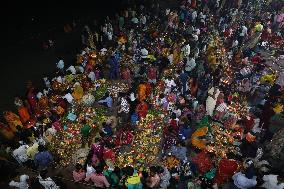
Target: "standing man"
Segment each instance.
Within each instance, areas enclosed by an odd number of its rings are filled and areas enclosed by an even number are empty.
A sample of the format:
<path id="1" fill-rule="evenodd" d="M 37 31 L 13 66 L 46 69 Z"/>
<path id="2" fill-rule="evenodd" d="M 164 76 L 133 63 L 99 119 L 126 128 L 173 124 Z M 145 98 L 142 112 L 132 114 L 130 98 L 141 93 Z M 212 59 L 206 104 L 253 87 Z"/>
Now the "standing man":
<path id="1" fill-rule="evenodd" d="M 179 78 L 182 84 L 182 94 L 185 95 L 187 90 L 187 82 L 189 77 L 187 73 L 183 72 L 185 71 L 183 69 L 180 73 Z"/>
<path id="2" fill-rule="evenodd" d="M 82 122 L 83 126 L 80 130 L 81 136 L 82 134 L 82 147 L 86 147 L 85 146 L 88 141 L 90 134 L 91 130 L 92 130 L 89 124 L 87 124 L 87 123 L 85 120 Z"/>

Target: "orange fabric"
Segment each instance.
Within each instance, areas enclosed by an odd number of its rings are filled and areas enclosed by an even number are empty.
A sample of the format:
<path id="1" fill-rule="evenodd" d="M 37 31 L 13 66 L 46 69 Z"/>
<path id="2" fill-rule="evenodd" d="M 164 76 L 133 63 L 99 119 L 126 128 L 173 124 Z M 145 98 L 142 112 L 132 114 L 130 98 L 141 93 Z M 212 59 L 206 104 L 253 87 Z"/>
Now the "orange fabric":
<path id="1" fill-rule="evenodd" d="M 202 140 L 201 141 L 198 137 L 204 136 L 206 135 L 208 131 L 208 127 L 203 127 L 198 129 L 192 134 L 191 139 L 191 141 L 192 145 L 198 148 L 199 149 L 205 149 L 206 147 L 206 141 Z"/>
<path id="2" fill-rule="evenodd" d="M 24 124 L 30 119 L 30 115 L 27 108 L 23 106 L 22 106 L 18 108 L 18 112 L 22 123 Z"/>
<path id="3" fill-rule="evenodd" d="M 74 98 L 74 99 L 78 101 L 79 100 L 82 98 L 84 92 L 82 87 L 80 85 L 76 85 L 74 90 L 72 94 L 72 95 Z"/>
<path id="4" fill-rule="evenodd" d="M 10 111 L 4 113 L 4 117 L 7 122 L 9 126 L 12 130 L 14 132 L 16 132 L 17 131 L 16 126 L 22 126 L 23 128 L 23 125 L 21 121 L 19 116 L 14 113 Z"/>
<path id="5" fill-rule="evenodd" d="M 145 118 L 148 111 L 148 107 L 147 103 L 143 102 L 141 103 L 137 106 L 137 107 L 136 111 L 140 119 L 141 118 Z"/>
<path id="6" fill-rule="evenodd" d="M 41 109 L 48 109 L 49 105 L 48 98 L 46 96 L 42 96 L 39 101 L 38 104 Z"/>
<path id="7" fill-rule="evenodd" d="M 147 88 L 145 84 L 140 84 L 138 87 L 138 99 L 139 101 L 143 101 L 146 100 L 146 90 Z"/>

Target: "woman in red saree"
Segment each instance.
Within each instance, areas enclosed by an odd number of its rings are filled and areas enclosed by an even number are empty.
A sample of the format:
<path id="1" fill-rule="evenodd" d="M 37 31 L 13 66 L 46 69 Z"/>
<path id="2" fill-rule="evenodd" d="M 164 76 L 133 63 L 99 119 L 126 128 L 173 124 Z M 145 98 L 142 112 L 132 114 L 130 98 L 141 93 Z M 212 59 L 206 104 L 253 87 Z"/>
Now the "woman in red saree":
<path id="1" fill-rule="evenodd" d="M 149 108 L 147 103 L 143 101 L 136 107 L 136 113 L 138 114 L 139 118 L 139 119 L 144 118 L 145 118 L 148 111 L 148 107 Z"/>
<path id="2" fill-rule="evenodd" d="M 31 111 L 34 113 L 36 109 L 37 105 L 37 101 L 35 92 L 34 91 L 34 87 L 30 87 L 28 90 L 27 97 L 28 102 L 30 106 Z"/>
<path id="3" fill-rule="evenodd" d="M 103 158 L 105 161 L 110 160 L 111 160 L 112 163 L 115 163 L 115 154 L 112 149 L 106 146 L 105 145 L 103 152 Z"/>
<path id="4" fill-rule="evenodd" d="M 191 94 L 193 97 L 197 97 L 198 84 L 197 79 L 198 78 L 194 78 L 194 77 L 190 79 L 190 90 Z"/>
<path id="5" fill-rule="evenodd" d="M 127 67 L 125 67 L 122 72 L 121 74 L 121 78 L 125 81 L 130 85 L 131 83 L 131 73 L 129 68 Z"/>
<path id="6" fill-rule="evenodd" d="M 234 174 L 238 169 L 239 165 L 237 161 L 233 159 L 221 159 L 219 163 L 218 170 L 216 171 L 216 175 L 214 179 L 217 184 L 224 184 L 224 183 L 229 181 L 229 180 Z"/>

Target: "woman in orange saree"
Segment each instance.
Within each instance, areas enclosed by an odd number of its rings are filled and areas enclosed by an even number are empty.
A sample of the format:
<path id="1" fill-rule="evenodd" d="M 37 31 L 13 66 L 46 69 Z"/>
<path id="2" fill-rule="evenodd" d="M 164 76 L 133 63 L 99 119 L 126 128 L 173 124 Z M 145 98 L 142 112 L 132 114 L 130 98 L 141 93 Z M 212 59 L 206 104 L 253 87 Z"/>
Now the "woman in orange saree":
<path id="1" fill-rule="evenodd" d="M 141 83 L 138 87 L 138 100 L 141 102 L 145 100 L 146 100 L 146 93 L 147 87 L 145 83 Z"/>
<path id="2" fill-rule="evenodd" d="M 13 132 L 16 132 L 17 131 L 16 127 L 19 126 L 23 127 L 23 125 L 21 121 L 19 116 L 14 113 L 10 111 L 6 111 L 5 113 L 4 111 L 4 117 L 9 126 Z"/>
<path id="3" fill-rule="evenodd" d="M 18 113 L 20 117 L 21 122 L 24 124 L 28 121 L 30 120 L 30 115 L 28 111 L 28 108 L 24 107 L 26 106 L 21 106 L 19 107 L 18 108 Z"/>
<path id="4" fill-rule="evenodd" d="M 72 94 L 72 96 L 73 96 L 75 100 L 79 101 L 82 97 L 84 93 L 84 91 L 80 84 L 79 83 L 75 83 L 74 90 Z"/>

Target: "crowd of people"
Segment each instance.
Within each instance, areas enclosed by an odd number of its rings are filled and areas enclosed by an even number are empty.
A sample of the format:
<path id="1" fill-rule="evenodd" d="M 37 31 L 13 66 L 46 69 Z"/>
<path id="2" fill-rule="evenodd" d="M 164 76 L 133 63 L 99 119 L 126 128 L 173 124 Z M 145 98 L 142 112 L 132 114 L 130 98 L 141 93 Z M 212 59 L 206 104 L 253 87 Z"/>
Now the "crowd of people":
<path id="1" fill-rule="evenodd" d="M 249 188 L 259 188 L 276 189 L 284 188 L 284 136 L 283 96 L 284 91 L 284 13 L 274 1 L 254 0 L 233 1 L 223 0 L 180 0 L 176 8 L 161 6 L 158 2 L 146 7 L 142 4 L 129 7 L 113 18 L 107 17 L 101 27 L 92 29 L 86 25 L 82 34 L 82 42 L 85 46 L 77 56 L 77 61 L 67 66 L 62 59 L 56 64 L 58 71 L 57 76 L 53 78 L 44 78 L 45 86 L 44 90 L 37 90 L 30 82 L 27 86 L 27 93 L 24 98 L 15 97 L 15 105 L 18 112 L 6 111 L 3 115 L 4 120 L 1 124 L 2 148 L 13 157 L 17 164 L 38 172 L 40 175 L 28 182 L 30 175 L 21 175 L 19 181 L 12 180 L 8 185 L 21 189 L 41 187 L 46 189 L 65 188 L 49 176 L 47 170 L 51 167 L 55 168 L 73 166 L 74 170 L 71 174 L 75 183 L 83 184 L 90 183 L 97 188 L 124 188 L 133 189 L 152 188 L 156 189 L 177 188 L 181 189 L 214 188 L 244 189 Z M 0 165 L 5 165 L 6 157 Z"/>

